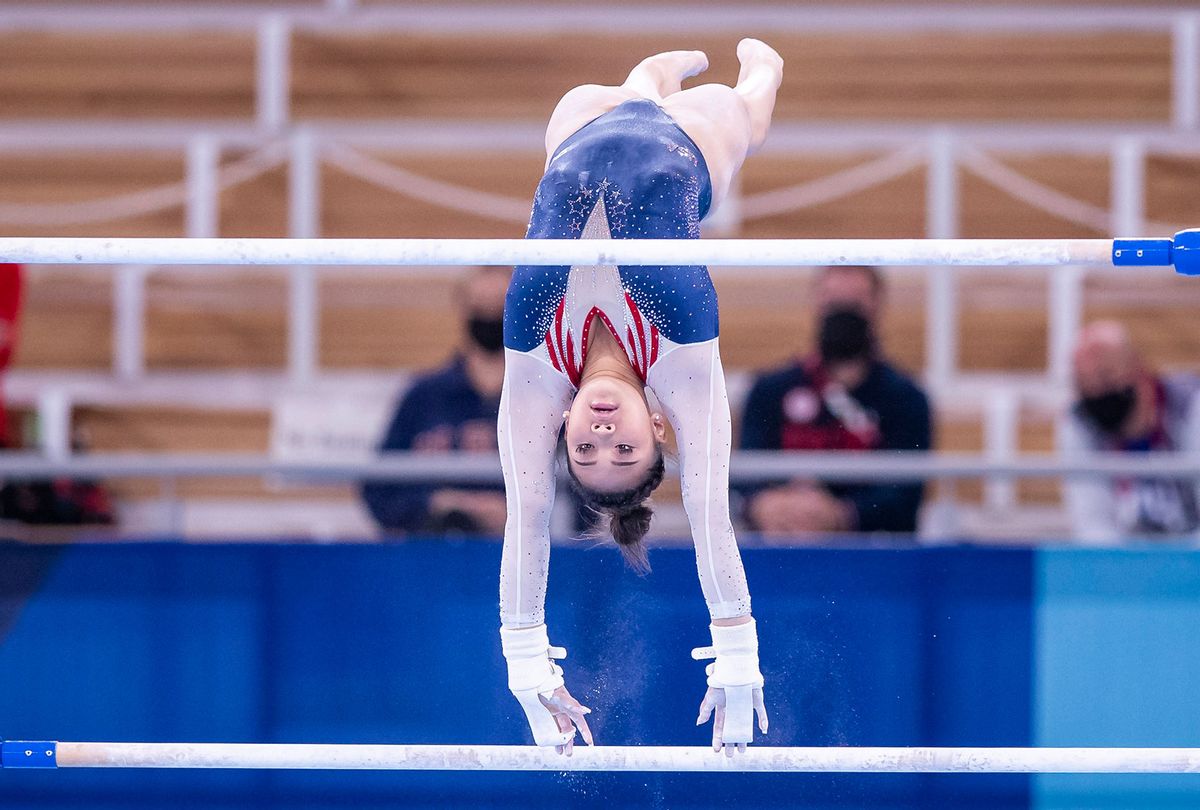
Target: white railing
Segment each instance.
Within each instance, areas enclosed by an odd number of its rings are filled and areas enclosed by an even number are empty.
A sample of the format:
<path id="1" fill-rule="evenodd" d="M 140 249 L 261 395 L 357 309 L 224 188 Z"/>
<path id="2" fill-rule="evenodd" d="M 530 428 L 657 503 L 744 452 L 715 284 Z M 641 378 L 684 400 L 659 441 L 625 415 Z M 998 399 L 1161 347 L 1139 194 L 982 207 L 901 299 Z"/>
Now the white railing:
<path id="1" fill-rule="evenodd" d="M 951 238 L 959 234 L 959 174 L 964 171 L 981 172 L 996 182 L 1010 181 L 980 149 L 1036 149 L 1081 154 L 1112 153 L 1113 212 L 1073 209 L 1072 202 L 1044 194 L 1039 186 L 1006 189 L 1056 214 L 1095 226 L 1097 219 L 1111 221 L 1111 234 L 1143 233 L 1144 161 L 1152 153 L 1200 155 L 1200 137 L 1162 131 L 1116 136 L 1079 130 L 1068 147 L 1062 131 L 984 127 L 930 130 L 911 126 L 881 134 L 867 126 L 860 129 L 784 126 L 773 141 L 777 151 L 840 152 L 886 148 L 910 155 L 914 140 L 925 143 L 927 182 L 927 234 L 932 238 Z M 45 211 L 46 221 L 99 209 L 118 219 L 122 204 L 141 214 L 146 198 L 161 200 L 163 207 L 184 204 L 187 236 L 202 238 L 216 236 L 221 190 L 285 160 L 289 167 L 289 234 L 295 237 L 319 237 L 320 166 L 327 156 L 345 152 L 344 144 L 410 151 L 432 148 L 426 139 L 445 151 L 473 148 L 478 129 L 464 125 L 457 140 L 450 131 L 436 130 L 415 142 L 407 136 L 422 125 L 396 126 L 387 134 L 305 126 L 288 138 L 286 150 L 270 142 L 252 157 L 221 169 L 218 157 L 232 143 L 243 144 L 242 136 L 124 131 L 124 141 L 89 141 L 86 137 L 38 138 L 32 129 L 7 148 L 19 151 L 76 148 L 90 143 L 110 147 L 117 142 L 149 148 L 180 145 L 187 153 L 187 179 L 168 194 L 126 195 L 120 199 L 67 206 L 65 212 Z M 930 268 L 929 274 L 925 377 L 936 390 L 959 380 L 956 276 L 946 269 Z M 142 330 L 146 278 L 155 268 L 124 263 L 114 286 L 114 371 L 125 379 L 137 379 L 144 370 Z M 319 297 L 312 267 L 297 265 L 290 270 L 288 368 L 298 383 L 318 376 Z M 1070 343 L 1081 317 L 1085 270 L 1080 268 L 1051 275 L 1047 379 L 1057 384 L 1067 379 Z M 775 191 L 729 202 L 726 207 L 745 216 L 775 212 L 785 203 L 794 210 L 869 187 L 862 177 L 843 174 L 834 185 L 821 180 L 790 189 L 788 196 Z M 519 126 L 500 142 L 517 151 L 537 150 L 537 139 Z M 0 203 L 0 227 L 19 213 L 29 223 L 30 206 Z M 735 232 L 739 222 L 729 212 L 717 224 L 723 233 Z M 892 175 L 888 165 L 881 165 L 866 181 L 883 182 Z M 1155 223 L 1162 235 L 1186 223 Z M 482 211 L 508 200 L 484 199 L 477 206 Z M 0 151 L 5 150 L 4 127 L 0 125 Z M 388 272 L 415 272 L 412 267 Z"/>
<path id="2" fill-rule="evenodd" d="M 1147 456 L 1115 452 L 1078 454 L 1067 457 L 1054 454 L 1030 454 L 1004 459 L 974 453 L 897 451 L 827 452 L 736 451 L 731 456 L 730 479 L 733 485 L 748 485 L 799 477 L 833 482 L 962 480 L 985 477 L 1020 478 L 1085 477 L 1200 478 L 1200 454 L 1167 452 Z M 500 460 L 492 453 L 452 453 L 388 452 L 365 461 L 287 461 L 259 455 L 233 454 L 150 454 L 108 453 L 54 458 L 35 453 L 0 453 L 0 478 L 18 480 L 57 478 L 214 478 L 282 476 L 310 482 L 340 483 L 373 480 L 452 483 L 502 483 Z"/>

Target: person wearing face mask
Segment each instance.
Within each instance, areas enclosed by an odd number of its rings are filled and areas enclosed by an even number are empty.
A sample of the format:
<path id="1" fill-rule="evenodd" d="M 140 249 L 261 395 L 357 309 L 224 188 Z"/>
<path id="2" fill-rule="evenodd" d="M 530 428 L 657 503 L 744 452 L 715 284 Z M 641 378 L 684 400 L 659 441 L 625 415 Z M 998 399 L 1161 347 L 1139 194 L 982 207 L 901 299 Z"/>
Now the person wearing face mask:
<path id="1" fill-rule="evenodd" d="M 1105 321 L 1090 324 L 1080 333 L 1072 359 L 1076 399 L 1059 428 L 1059 448 L 1062 453 L 1109 451 L 1141 453 L 1161 451 L 1200 451 L 1200 377 L 1193 374 L 1159 375 L 1148 369 L 1135 349 L 1125 328 L 1117 322 Z M 1191 534 L 1200 528 L 1200 504 L 1195 480 L 1068 478 L 1064 484 L 1064 496 L 1074 535 L 1085 542 L 1110 543 L 1126 537 Z"/>
<path id="2" fill-rule="evenodd" d="M 461 285 L 456 296 L 462 307 L 463 344 L 447 366 L 419 377 L 402 398 L 380 446 L 381 451 L 451 452 L 455 451 L 496 452 L 495 428 L 504 368 L 503 343 L 503 301 L 511 273 L 505 268 L 479 268 Z M 363 484 L 361 495 L 373 516 L 385 532 L 501 536 L 507 516 L 503 488 L 492 485 L 460 485 L 444 487 L 376 481 Z"/>
<path id="3" fill-rule="evenodd" d="M 929 450 L 932 428 L 929 402 L 917 384 L 882 358 L 875 329 L 883 299 L 883 280 L 876 267 L 840 266 L 821 269 L 812 291 L 817 313 L 816 352 L 756 379 L 744 408 L 740 446 L 744 450 L 825 451 L 856 450 Z M 744 491 L 744 514 L 751 527 L 765 534 L 788 535 L 839 532 L 914 533 L 924 489 L 921 482 L 828 484 L 802 478 Z"/>
<path id="4" fill-rule="evenodd" d="M 684 504 L 694 541 L 701 587 L 709 612 L 712 645 L 692 651 L 695 659 L 713 658 L 696 725 L 713 718 L 712 747 L 729 755 L 752 741 L 756 715 L 760 732 L 767 730 L 755 619 L 729 512 L 728 470 L 732 430 L 719 347 L 717 296 L 706 266 L 517 266 L 505 305 L 505 379 L 497 430 L 509 508 L 500 573 L 500 632 L 510 688 L 526 715 L 535 743 L 570 755 L 577 731 L 591 744 L 586 708 L 568 693 L 544 620 L 550 546 L 549 521 L 556 488 L 556 452 L 560 431 L 566 444 L 566 468 L 581 499 L 607 519 L 615 541 L 632 568 L 646 570 L 643 541 L 652 517 L 646 499 L 663 478 L 666 429 L 672 427 L 677 446 Z M 672 51 L 643 59 L 620 87 L 585 85 L 566 93 L 554 111 L 546 131 L 547 165 L 535 192 L 528 239 L 698 239 L 701 220 L 721 202 L 746 156 L 765 140 L 782 74 L 782 58 L 763 42 L 745 38 L 736 47 L 741 67 L 736 87 L 711 83 L 683 90 L 680 82 L 707 69 L 707 57 L 700 51 Z"/>

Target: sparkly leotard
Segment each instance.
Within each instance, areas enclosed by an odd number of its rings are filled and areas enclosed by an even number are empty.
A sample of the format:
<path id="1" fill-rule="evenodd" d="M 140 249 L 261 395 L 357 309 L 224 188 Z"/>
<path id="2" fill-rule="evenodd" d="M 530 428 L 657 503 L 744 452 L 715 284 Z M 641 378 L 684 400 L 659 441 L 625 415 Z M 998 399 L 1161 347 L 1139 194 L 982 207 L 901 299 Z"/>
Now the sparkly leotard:
<path id="1" fill-rule="evenodd" d="M 707 270 L 704 266 L 517 266 L 506 299 L 504 334 L 506 366 L 498 429 L 508 506 L 500 586 L 501 618 L 506 627 L 542 624 L 549 555 L 549 519 L 555 491 L 555 454 L 562 418 L 580 382 L 590 328 L 597 317 L 623 348 L 632 368 L 655 394 L 675 432 L 679 448 L 683 498 L 696 547 L 701 587 L 713 618 L 729 618 L 750 613 L 749 595 L 730 519 L 728 501 L 728 467 L 731 439 L 730 416 L 719 352 L 717 298 Z M 537 189 L 527 238 L 699 238 L 699 221 L 709 210 L 711 187 L 705 160 L 691 139 L 652 101 L 641 99 L 626 102 L 572 134 L 555 152 Z"/>

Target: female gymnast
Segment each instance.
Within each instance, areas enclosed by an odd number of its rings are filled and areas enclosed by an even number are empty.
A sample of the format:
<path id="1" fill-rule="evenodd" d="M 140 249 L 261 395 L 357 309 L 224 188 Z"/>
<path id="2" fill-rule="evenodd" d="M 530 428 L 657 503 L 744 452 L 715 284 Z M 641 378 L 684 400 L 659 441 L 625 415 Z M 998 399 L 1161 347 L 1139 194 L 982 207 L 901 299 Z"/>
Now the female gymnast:
<path id="1" fill-rule="evenodd" d="M 684 503 L 695 544 L 700 582 L 711 616 L 712 646 L 693 651 L 694 658 L 713 658 L 697 726 L 714 714 L 713 747 L 730 755 L 752 740 L 754 711 L 762 733 L 768 729 L 750 598 L 729 515 L 730 415 L 718 345 L 718 307 L 712 282 L 704 266 L 517 266 L 506 297 L 504 334 L 506 365 L 498 428 L 508 510 L 500 578 L 501 634 L 510 688 L 523 708 L 537 743 L 570 755 L 577 730 L 592 745 L 585 708 L 565 688 L 561 668 L 552 661 L 566 653 L 550 646 L 544 614 L 558 435 L 565 434 L 569 474 L 585 503 L 609 516 L 611 531 L 627 561 L 636 569 L 647 568 L 643 541 L 652 513 L 644 501 L 663 479 L 664 416 L 674 430 L 678 450 Z M 743 39 L 736 50 L 742 68 L 735 88 L 711 83 L 682 91 L 680 82 L 707 69 L 707 56 L 697 51 L 667 52 L 642 60 L 619 88 L 585 84 L 566 93 L 553 113 L 546 132 L 547 167 L 536 191 L 527 238 L 699 238 L 699 221 L 720 203 L 744 160 L 766 137 L 782 72 L 782 59 L 760 40 Z M 650 406 L 645 388 L 650 387 L 662 411 Z"/>

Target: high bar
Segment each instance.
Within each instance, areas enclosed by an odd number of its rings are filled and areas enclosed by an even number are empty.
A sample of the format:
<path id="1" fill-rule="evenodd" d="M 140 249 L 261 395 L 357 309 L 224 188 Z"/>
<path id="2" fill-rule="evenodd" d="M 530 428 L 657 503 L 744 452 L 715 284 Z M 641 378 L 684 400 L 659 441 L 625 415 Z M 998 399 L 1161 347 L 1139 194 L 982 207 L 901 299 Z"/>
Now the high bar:
<path id="1" fill-rule="evenodd" d="M 1172 239 L 1111 240 L 1107 239 L 665 239 L 372 239 L 0 237 L 0 262 L 31 264 L 347 266 L 534 265 L 651 265 L 780 266 L 866 265 L 897 266 L 1034 266 L 1135 264 L 1180 267 L 1179 254 L 1188 260 L 1200 242 L 1200 231 L 1182 231 Z"/>
<path id="2" fill-rule="evenodd" d="M 0 764 L 5 768 L 176 768 L 495 771 L 780 772 L 933 773 L 1200 773 L 1200 748 L 1038 748 L 824 747 L 753 747 L 730 758 L 704 747 L 619 746 L 575 747 L 573 757 L 560 756 L 550 749 L 530 746 L 471 745 L 393 745 L 54 742 L 11 741 L 0 746 Z"/>

